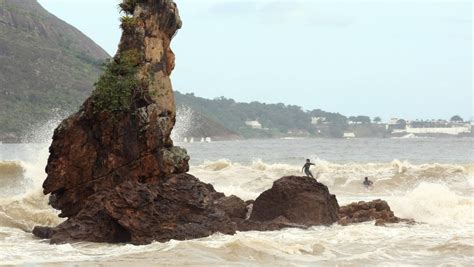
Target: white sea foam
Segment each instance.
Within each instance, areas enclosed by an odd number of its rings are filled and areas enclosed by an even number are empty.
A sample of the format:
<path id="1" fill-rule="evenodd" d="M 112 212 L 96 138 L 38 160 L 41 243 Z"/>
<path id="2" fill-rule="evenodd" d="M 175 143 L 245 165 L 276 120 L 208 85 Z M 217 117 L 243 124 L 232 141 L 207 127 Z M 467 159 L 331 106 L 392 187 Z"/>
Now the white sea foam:
<path id="1" fill-rule="evenodd" d="M 115 245 L 84 243 L 68 245 L 51 246 L 45 241 L 35 239 L 29 232 L 36 225 L 56 225 L 61 222 L 56 211 L 48 205 L 48 198 L 41 193 L 41 184 L 45 177 L 44 168 L 48 154 L 47 147 L 36 147 L 29 152 L 37 157 L 26 161 L 0 161 L 0 189 L 22 187 L 24 192 L 20 194 L 12 193 L 1 198 L 0 203 L 0 260 L 3 264 L 22 265 L 34 262 L 40 264 L 61 263 L 87 266 L 91 262 L 127 265 L 152 265 L 158 262 L 165 262 L 179 266 L 188 265 L 237 265 L 254 266 L 269 265 L 280 266 L 353 265 L 357 266 L 372 265 L 394 266 L 399 265 L 469 265 L 474 259 L 474 226 L 473 209 L 474 205 L 473 190 L 474 164 L 415 164 L 405 161 L 395 160 L 383 163 L 336 163 L 320 159 L 315 155 L 310 158 L 316 163 L 313 171 L 320 181 L 328 185 L 331 192 L 336 194 L 341 205 L 352 201 L 382 198 L 388 201 L 397 216 L 414 219 L 421 223 L 414 225 L 397 224 L 386 227 L 376 227 L 371 223 L 348 226 L 316 227 L 307 230 L 291 229 L 275 232 L 247 232 L 229 236 L 218 234 L 204 239 L 151 244 L 147 246 Z M 212 183 L 218 191 L 239 196 L 245 199 L 255 199 L 260 193 L 269 188 L 276 179 L 288 175 L 301 175 L 301 166 L 282 163 L 268 163 L 258 159 L 248 164 L 222 159 L 207 162 L 191 167 L 191 173 L 206 182 Z M 375 181 L 375 190 L 367 191 L 360 184 L 365 175 Z"/>
<path id="2" fill-rule="evenodd" d="M 394 160 L 388 163 L 370 163 L 362 164 L 358 163 L 342 164 L 331 163 L 323 160 L 316 160 L 316 165 L 313 171 L 318 180 L 329 186 L 330 190 L 339 194 L 358 195 L 367 195 L 367 191 L 361 184 L 363 177 L 367 176 L 375 182 L 375 187 L 371 194 L 378 193 L 388 195 L 396 193 L 400 194 L 414 188 L 422 182 L 430 182 L 442 184 L 446 184 L 450 189 L 463 194 L 472 194 L 474 188 L 472 183 L 473 165 L 437 164 L 427 164 L 415 165 L 405 161 Z M 255 160 L 250 164 L 233 163 L 229 160 L 224 159 L 216 161 L 208 161 L 200 165 L 191 168 L 191 172 L 204 181 L 212 183 L 217 188 L 228 194 L 235 194 L 245 199 L 254 198 L 264 190 L 270 188 L 275 180 L 283 176 L 292 175 L 302 175 L 300 166 L 285 164 L 267 164 L 260 160 Z"/>
<path id="3" fill-rule="evenodd" d="M 474 224 L 474 199 L 470 196 L 461 196 L 452 191 L 446 184 L 439 184 L 426 182 L 422 182 L 418 186 L 401 197 L 396 197 L 390 200 L 390 205 L 397 215 L 404 218 L 412 218 L 419 222 L 448 225 L 459 224 L 463 225 L 470 224 Z"/>

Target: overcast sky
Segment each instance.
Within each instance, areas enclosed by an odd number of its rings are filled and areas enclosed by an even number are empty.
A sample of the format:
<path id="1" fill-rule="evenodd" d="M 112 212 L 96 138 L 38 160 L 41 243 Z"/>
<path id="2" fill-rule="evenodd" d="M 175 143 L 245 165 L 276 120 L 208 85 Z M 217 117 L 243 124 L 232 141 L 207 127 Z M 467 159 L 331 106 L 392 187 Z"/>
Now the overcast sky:
<path id="1" fill-rule="evenodd" d="M 412 119 L 446 118 L 458 113 L 467 120 L 473 115 L 472 22 L 473 4 L 469 1 L 388 0 L 366 1 L 295 1 L 246 0 L 238 1 L 210 0 L 176 0 L 185 26 L 171 43 L 177 56 L 177 67 L 172 77 L 175 90 L 194 93 L 199 96 L 210 98 L 223 96 L 246 102 L 257 100 L 269 103 L 282 103 L 299 105 L 307 109 L 319 108 L 349 115 L 359 115 L 380 116 L 384 118 L 397 117 Z M 57 16 L 76 27 L 94 40 L 111 54 L 115 53 L 120 35 L 117 6 L 119 0 L 38 0 L 44 7 Z"/>

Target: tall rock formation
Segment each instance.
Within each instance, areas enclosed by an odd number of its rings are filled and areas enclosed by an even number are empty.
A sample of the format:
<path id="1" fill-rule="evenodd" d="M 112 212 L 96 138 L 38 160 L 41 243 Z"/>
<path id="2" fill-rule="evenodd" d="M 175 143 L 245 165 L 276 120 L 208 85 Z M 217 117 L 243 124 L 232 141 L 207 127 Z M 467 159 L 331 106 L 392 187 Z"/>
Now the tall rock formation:
<path id="1" fill-rule="evenodd" d="M 82 208 L 87 197 L 105 188 L 111 188 L 125 181 L 131 180 L 145 182 L 156 178 L 188 171 L 188 162 L 189 158 L 184 150 L 174 146 L 170 136 L 175 120 L 176 114 L 172 88 L 169 76 L 174 67 L 174 57 L 170 47 L 171 38 L 182 25 L 176 6 L 172 1 L 156 0 L 146 1 L 125 1 L 135 4 L 132 11 L 129 6 L 128 11 L 134 14 L 122 17 L 122 27 L 124 31 L 117 54 L 108 65 L 100 78 L 92 95 L 84 104 L 78 112 L 62 122 L 55 131 L 46 170 L 48 175 L 44 185 L 44 194 L 52 193 L 51 205 L 62 211 L 61 216 L 69 217 L 77 214 Z"/>
<path id="2" fill-rule="evenodd" d="M 235 233 L 235 226 L 223 212 L 219 212 L 214 206 L 214 201 L 222 196 L 210 186 L 187 174 L 189 157 L 184 149 L 174 146 L 170 137 L 175 121 L 176 112 L 170 76 L 174 66 L 175 57 L 170 47 L 171 40 L 181 26 L 181 22 L 176 4 L 170 0 L 126 0 L 120 5 L 127 15 L 122 18 L 123 33 L 117 54 L 108 64 L 99 80 L 93 93 L 85 102 L 79 111 L 62 122 L 55 131 L 46 170 L 48 176 L 43 185 L 45 195 L 50 193 L 50 204 L 61 212 L 60 216 L 70 218 L 56 228 L 46 231 L 53 242 L 67 242 L 77 240 L 104 242 L 131 241 L 138 244 L 148 243 L 154 240 L 164 241 L 172 238 L 179 239 L 206 236 L 214 232 Z M 34 233 L 42 235 L 44 229 L 36 228 Z"/>

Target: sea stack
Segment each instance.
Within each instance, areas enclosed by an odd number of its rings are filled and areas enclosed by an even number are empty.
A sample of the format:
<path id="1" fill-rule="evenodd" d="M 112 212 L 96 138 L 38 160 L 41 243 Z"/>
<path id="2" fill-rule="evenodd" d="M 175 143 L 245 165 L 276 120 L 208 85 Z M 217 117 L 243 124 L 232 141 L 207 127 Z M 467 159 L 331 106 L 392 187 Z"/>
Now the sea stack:
<path id="1" fill-rule="evenodd" d="M 120 5 L 125 15 L 121 18 L 123 33 L 117 53 L 106 65 L 93 93 L 85 102 L 79 111 L 63 121 L 55 131 L 46 170 L 47 177 L 43 185 L 44 193 L 50 195 L 50 205 L 61 211 L 60 216 L 69 218 L 63 223 L 53 229 L 35 228 L 34 233 L 43 238 L 50 238 L 52 243 L 72 242 L 76 241 L 149 243 L 155 240 L 186 239 L 206 236 L 216 232 L 233 234 L 236 227 L 225 214 L 214 207 L 214 201 L 224 195 L 215 191 L 212 187 L 187 174 L 189 157 L 184 149 L 174 146 L 170 136 L 175 122 L 176 110 L 170 76 L 175 64 L 175 57 L 170 47 L 171 40 L 182 25 L 176 4 L 171 0 L 124 0 Z"/>

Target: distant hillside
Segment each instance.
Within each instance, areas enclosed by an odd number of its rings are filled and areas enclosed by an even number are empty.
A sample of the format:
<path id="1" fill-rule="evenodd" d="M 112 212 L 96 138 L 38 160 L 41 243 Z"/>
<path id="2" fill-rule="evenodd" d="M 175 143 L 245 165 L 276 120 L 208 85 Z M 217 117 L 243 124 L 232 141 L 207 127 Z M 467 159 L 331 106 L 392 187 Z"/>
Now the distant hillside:
<path id="1" fill-rule="evenodd" d="M 49 13 L 38 4 L 36 0 L 0 0 L 0 139 L 13 139 L 17 136 L 22 134 L 34 125 L 42 123 L 51 117 L 52 109 L 60 109 L 67 112 L 76 109 L 91 91 L 92 87 L 98 76 L 102 62 L 110 56 L 106 52 L 81 32 Z"/>
<path id="2" fill-rule="evenodd" d="M 304 111 L 301 107 L 293 105 L 275 104 L 267 104 L 258 102 L 244 103 L 239 103 L 233 100 L 222 97 L 212 100 L 198 97 L 193 94 L 183 94 L 176 92 L 175 94 L 177 103 L 187 106 L 217 122 L 246 138 L 265 138 L 289 136 L 337 137 L 342 137 L 348 126 L 348 118 L 338 113 L 331 113 L 320 110 Z M 261 125 L 262 129 L 255 129 L 245 124 L 248 121 L 258 121 Z M 313 122 L 313 118 L 324 118 L 324 121 Z"/>

